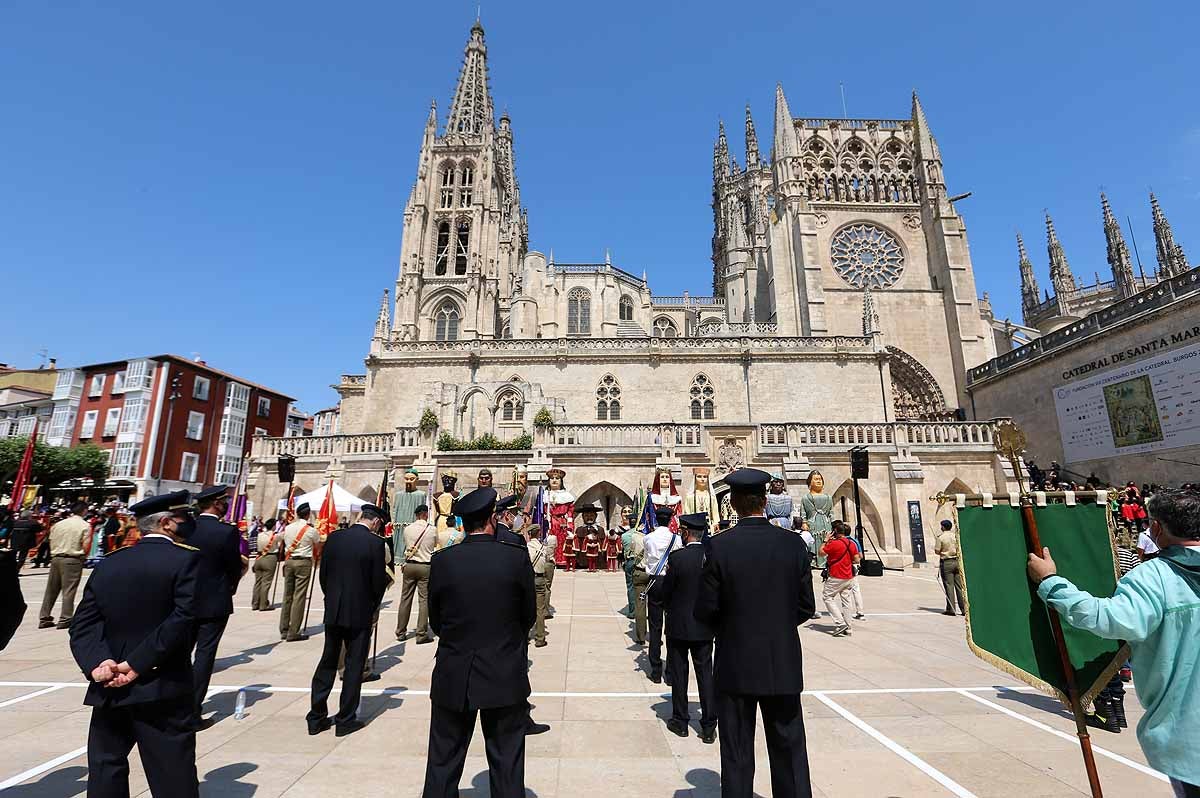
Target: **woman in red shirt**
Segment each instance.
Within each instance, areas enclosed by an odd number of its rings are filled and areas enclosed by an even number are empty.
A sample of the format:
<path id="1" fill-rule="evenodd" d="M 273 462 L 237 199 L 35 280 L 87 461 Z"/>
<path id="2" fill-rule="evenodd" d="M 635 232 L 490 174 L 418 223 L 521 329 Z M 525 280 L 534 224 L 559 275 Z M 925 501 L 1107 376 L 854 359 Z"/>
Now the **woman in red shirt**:
<path id="1" fill-rule="evenodd" d="M 843 636 L 851 634 L 852 596 L 855 580 L 854 565 L 862 559 L 857 547 L 849 537 L 850 528 L 844 521 L 833 521 L 832 528 L 833 536 L 820 550 L 826 557 L 826 567 L 822 574 L 824 584 L 822 596 L 827 610 L 835 621 L 833 636 Z"/>

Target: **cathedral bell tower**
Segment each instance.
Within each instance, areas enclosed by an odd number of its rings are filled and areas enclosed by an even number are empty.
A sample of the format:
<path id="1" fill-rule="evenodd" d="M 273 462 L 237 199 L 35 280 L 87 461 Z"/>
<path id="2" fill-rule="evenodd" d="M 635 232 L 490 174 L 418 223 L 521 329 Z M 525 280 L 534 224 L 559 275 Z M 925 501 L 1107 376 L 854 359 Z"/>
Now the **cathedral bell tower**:
<path id="1" fill-rule="evenodd" d="M 431 106 L 421 143 L 416 180 L 405 208 L 399 273 L 396 284 L 391 336 L 403 340 L 450 340 L 497 337 L 500 314 L 508 306 L 512 279 L 527 248 L 528 230 L 515 175 L 511 123 L 506 112 L 497 124 L 488 82 L 487 52 L 482 25 L 477 21 L 472 27 L 445 129 L 439 134 L 436 103 Z"/>

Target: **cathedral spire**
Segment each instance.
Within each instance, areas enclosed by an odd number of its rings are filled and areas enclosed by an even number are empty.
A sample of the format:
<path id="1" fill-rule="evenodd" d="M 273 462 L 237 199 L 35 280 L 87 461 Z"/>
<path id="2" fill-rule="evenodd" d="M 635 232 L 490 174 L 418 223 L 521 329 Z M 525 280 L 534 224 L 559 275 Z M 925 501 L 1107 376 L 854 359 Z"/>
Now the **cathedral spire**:
<path id="1" fill-rule="evenodd" d="M 745 110 L 745 159 L 747 170 L 752 169 L 757 167 L 760 161 L 760 157 L 758 141 L 754 123 L 749 103 Z"/>
<path id="2" fill-rule="evenodd" d="M 1151 192 L 1150 197 L 1156 246 L 1159 280 L 1176 276 L 1188 269 L 1186 257 L 1181 246 L 1174 241 L 1172 229 L 1160 207 L 1155 194 Z"/>
<path id="3" fill-rule="evenodd" d="M 862 333 L 864 337 L 869 337 L 882 333 L 880 320 L 871 289 L 868 284 L 863 290 L 862 319 Z"/>
<path id="4" fill-rule="evenodd" d="M 1018 231 L 1016 235 L 1019 257 L 1019 266 L 1021 285 L 1022 308 L 1027 311 L 1039 303 L 1039 289 L 1033 267 L 1021 235 Z"/>
<path id="5" fill-rule="evenodd" d="M 794 124 L 781 83 L 777 83 L 775 98 L 775 113 L 773 149 L 773 160 L 778 161 L 798 155 L 799 147 L 795 131 Z"/>
<path id="6" fill-rule="evenodd" d="M 1047 211 L 1046 217 L 1048 256 L 1051 282 L 1060 301 L 1068 300 L 1068 295 L 1076 290 L 1076 283 L 1062 246 L 1058 239 L 1053 222 Z"/>
<path id="7" fill-rule="evenodd" d="M 470 32 L 470 38 L 466 47 L 463 63 L 451 107 L 446 134 L 458 133 L 480 135 L 494 124 L 494 112 L 489 90 L 484 29 L 477 19 Z"/>
<path id="8" fill-rule="evenodd" d="M 912 96 L 912 109 L 911 113 L 916 156 L 921 165 L 920 176 L 927 198 L 940 200 L 946 193 L 940 153 L 936 140 L 933 136 L 925 112 L 915 89 Z M 948 202 L 945 208 L 950 208 Z"/>
<path id="9" fill-rule="evenodd" d="M 384 339 L 388 337 L 390 326 L 389 303 L 389 293 L 388 289 L 384 289 L 380 308 L 375 327 L 375 338 Z"/>
<path id="10" fill-rule="evenodd" d="M 1115 217 L 1105 193 L 1101 192 L 1102 210 L 1107 250 L 1107 260 L 1111 268 L 1115 285 L 1121 299 L 1130 296 L 1138 291 L 1128 248 L 1123 238 L 1119 222 Z"/>
<path id="11" fill-rule="evenodd" d="M 723 121 L 719 120 L 719 133 L 717 142 L 714 149 L 714 160 L 713 164 L 714 174 L 714 183 L 719 182 L 721 178 L 729 175 L 729 156 L 727 139 Z"/>

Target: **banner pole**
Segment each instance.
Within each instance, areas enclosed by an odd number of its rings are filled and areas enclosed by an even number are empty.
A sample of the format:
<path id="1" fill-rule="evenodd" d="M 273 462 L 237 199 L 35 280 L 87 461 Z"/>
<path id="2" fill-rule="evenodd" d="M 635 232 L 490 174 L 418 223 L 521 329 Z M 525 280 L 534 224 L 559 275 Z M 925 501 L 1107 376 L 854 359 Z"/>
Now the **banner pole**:
<path id="1" fill-rule="evenodd" d="M 1076 725 L 1081 750 L 1090 787 L 1092 798 L 1102 798 L 1103 794 L 1084 713 L 1075 678 L 1075 671 L 1071 663 L 1058 613 L 1051 606 L 1046 607 L 1065 680 L 1071 709 Z M 1043 550 L 1034 514 L 1034 509 L 1029 497 L 1022 497 L 1021 510 L 1030 553 L 1040 558 Z"/>

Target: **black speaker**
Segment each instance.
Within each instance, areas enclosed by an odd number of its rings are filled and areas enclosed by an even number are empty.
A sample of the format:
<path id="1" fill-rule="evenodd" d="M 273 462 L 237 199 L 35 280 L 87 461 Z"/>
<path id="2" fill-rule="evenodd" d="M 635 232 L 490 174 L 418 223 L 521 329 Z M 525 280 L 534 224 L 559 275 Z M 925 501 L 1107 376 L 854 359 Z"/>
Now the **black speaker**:
<path id="1" fill-rule="evenodd" d="M 285 454 L 279 456 L 277 463 L 278 478 L 281 483 L 293 483 L 295 474 L 295 457 L 291 455 Z"/>
<path id="2" fill-rule="evenodd" d="M 877 559 L 863 559 L 860 564 L 859 569 L 859 575 L 866 577 L 882 577 L 884 568 L 882 561 Z"/>
<path id="3" fill-rule="evenodd" d="M 851 475 L 853 479 L 865 479 L 869 478 L 869 456 L 868 451 L 864 448 L 850 449 Z"/>
<path id="4" fill-rule="evenodd" d="M 954 414 L 955 420 L 959 422 L 965 422 L 967 419 L 967 413 L 965 408 L 960 407 L 955 409 Z"/>

